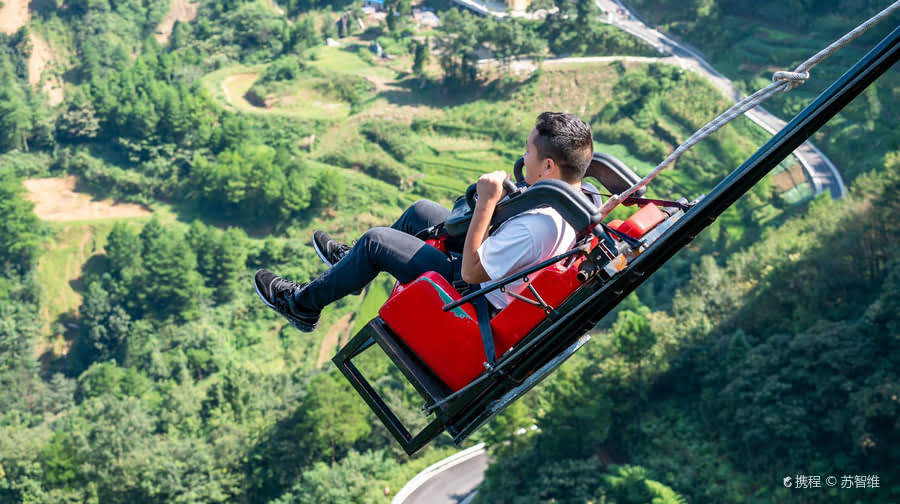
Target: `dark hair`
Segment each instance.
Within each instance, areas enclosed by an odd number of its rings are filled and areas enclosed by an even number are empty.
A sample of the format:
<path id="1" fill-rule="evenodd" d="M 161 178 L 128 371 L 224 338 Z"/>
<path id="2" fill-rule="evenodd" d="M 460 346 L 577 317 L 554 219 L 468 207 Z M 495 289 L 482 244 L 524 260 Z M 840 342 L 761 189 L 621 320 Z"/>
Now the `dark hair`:
<path id="1" fill-rule="evenodd" d="M 576 182 L 582 179 L 591 161 L 593 153 L 593 144 L 591 131 L 589 126 L 576 115 L 553 112 L 543 112 L 538 116 L 535 128 L 537 132 L 534 141 L 540 159 L 550 158 L 559 166 L 562 178 L 568 182 Z"/>

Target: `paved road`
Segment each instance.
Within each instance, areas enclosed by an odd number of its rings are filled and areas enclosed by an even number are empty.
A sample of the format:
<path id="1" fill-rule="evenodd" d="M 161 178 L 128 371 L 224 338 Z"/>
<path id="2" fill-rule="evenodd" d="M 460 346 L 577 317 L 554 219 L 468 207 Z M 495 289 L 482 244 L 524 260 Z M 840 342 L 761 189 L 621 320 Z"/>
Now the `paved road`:
<path id="1" fill-rule="evenodd" d="M 729 79 L 714 69 L 696 49 L 665 34 L 648 27 L 638 15 L 617 0 L 595 0 L 598 6 L 608 13 L 606 21 L 647 42 L 660 51 L 675 58 L 678 65 L 704 75 L 722 92 L 728 97 L 737 101 L 742 97 Z M 846 188 L 839 172 L 835 166 L 825 155 L 809 142 L 805 142 L 794 153 L 799 160 L 809 178 L 815 194 L 819 194 L 827 190 L 835 199 L 846 195 Z M 747 117 L 772 134 L 783 128 L 786 123 L 759 106 L 746 113 Z"/>
<path id="2" fill-rule="evenodd" d="M 404 500 L 402 504 L 459 504 L 480 485 L 483 480 L 488 461 L 487 454 L 482 452 L 478 455 L 446 469 L 429 479 Z"/>

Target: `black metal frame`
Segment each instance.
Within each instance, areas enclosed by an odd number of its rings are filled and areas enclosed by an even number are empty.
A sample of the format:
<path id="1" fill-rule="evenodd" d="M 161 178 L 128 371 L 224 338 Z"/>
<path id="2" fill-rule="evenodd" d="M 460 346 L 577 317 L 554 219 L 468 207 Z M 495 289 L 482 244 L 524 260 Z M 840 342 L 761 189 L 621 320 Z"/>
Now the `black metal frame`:
<path id="1" fill-rule="evenodd" d="M 682 248 L 781 161 L 900 59 L 900 26 L 886 37 L 746 161 L 718 184 L 706 197 L 702 198 L 620 273 L 608 279 L 599 275 L 592 276 L 559 306 L 560 318 L 543 320 L 494 366 L 448 400 L 449 391 L 391 332 L 379 318 L 375 318 L 334 357 L 334 362 L 408 453 L 414 453 L 445 429 L 458 443 L 543 378 L 578 348 L 584 334 L 673 255 Z M 377 341 L 426 400 L 426 411 L 431 404 L 435 417 L 423 431 L 414 435 L 409 433 L 351 363 L 352 358 Z"/>

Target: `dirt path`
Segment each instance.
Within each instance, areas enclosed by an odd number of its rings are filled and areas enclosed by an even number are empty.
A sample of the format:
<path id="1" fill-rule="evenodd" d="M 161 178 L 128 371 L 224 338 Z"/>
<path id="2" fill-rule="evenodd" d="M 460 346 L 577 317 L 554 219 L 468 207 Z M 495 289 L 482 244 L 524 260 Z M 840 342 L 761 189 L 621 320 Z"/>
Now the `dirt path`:
<path id="1" fill-rule="evenodd" d="M 185 22 L 189 22 L 196 18 L 198 10 L 198 4 L 190 2 L 189 0 L 171 0 L 171 4 L 170 9 L 166 16 L 157 28 L 155 35 L 156 40 L 162 45 L 166 45 L 173 30 L 176 21 Z"/>
<path id="2" fill-rule="evenodd" d="M 243 73 L 226 77 L 221 83 L 227 103 L 234 108 L 245 110 L 251 109 L 266 110 L 266 109 L 255 107 L 246 100 L 244 96 L 259 76 L 259 73 Z"/>
<path id="3" fill-rule="evenodd" d="M 342 339 L 346 341 L 349 337 L 349 333 L 352 327 L 351 323 L 353 319 L 353 312 L 341 318 L 331 327 L 323 340 L 317 362 L 317 368 L 321 368 L 329 362 L 335 352 L 335 348 L 339 345 Z"/>
<path id="4" fill-rule="evenodd" d="M 35 213 L 41 219 L 51 221 L 68 221 L 148 216 L 152 213 L 141 205 L 126 203 L 116 203 L 111 200 L 96 200 L 87 194 L 74 192 L 77 178 L 71 176 L 66 177 L 25 180 L 24 184 L 28 192 L 28 199 L 35 203 Z"/>
<path id="5" fill-rule="evenodd" d="M 28 8 L 29 0 L 2 0 L 3 7 L 0 7 L 0 33 L 11 34 L 15 33 L 18 29 L 26 24 L 30 18 L 30 14 Z"/>
<path id="6" fill-rule="evenodd" d="M 29 84 L 36 88 L 40 83 L 42 74 L 45 69 L 58 61 L 58 55 L 48 43 L 43 38 L 32 32 L 31 34 L 32 52 L 28 62 L 29 70 Z M 64 97 L 63 85 L 61 80 L 58 76 L 54 76 L 46 80 L 42 88 L 42 90 L 49 95 L 49 105 L 54 106 L 62 102 Z"/>

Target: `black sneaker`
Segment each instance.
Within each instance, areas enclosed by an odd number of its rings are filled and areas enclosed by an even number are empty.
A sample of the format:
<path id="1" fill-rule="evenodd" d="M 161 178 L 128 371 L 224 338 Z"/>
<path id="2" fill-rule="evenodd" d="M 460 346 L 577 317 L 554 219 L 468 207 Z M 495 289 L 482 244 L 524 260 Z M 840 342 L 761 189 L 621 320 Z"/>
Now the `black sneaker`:
<path id="1" fill-rule="evenodd" d="M 259 269 L 255 275 L 255 291 L 265 304 L 289 320 L 293 326 L 304 332 L 310 332 L 316 329 L 321 312 L 314 312 L 303 309 L 296 304 L 293 293 L 306 287 L 308 283 L 297 284 L 284 279 L 264 269 Z"/>
<path id="2" fill-rule="evenodd" d="M 313 232 L 312 244 L 319 258 L 327 265 L 331 267 L 342 259 L 352 249 L 348 245 L 335 241 L 326 232 L 319 230 Z M 354 295 L 360 295 L 362 292 L 362 288 L 352 293 Z"/>
<path id="3" fill-rule="evenodd" d="M 350 251 L 351 247 L 347 245 L 333 240 L 325 231 L 317 230 L 313 233 L 312 244 L 317 254 L 324 263 L 330 267 L 337 263 Z"/>

